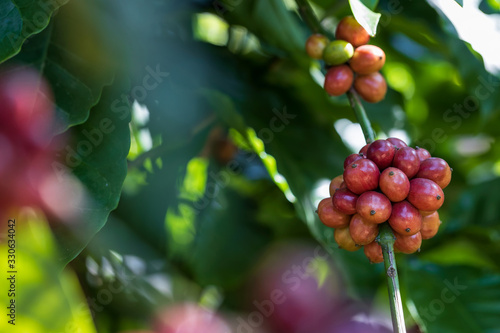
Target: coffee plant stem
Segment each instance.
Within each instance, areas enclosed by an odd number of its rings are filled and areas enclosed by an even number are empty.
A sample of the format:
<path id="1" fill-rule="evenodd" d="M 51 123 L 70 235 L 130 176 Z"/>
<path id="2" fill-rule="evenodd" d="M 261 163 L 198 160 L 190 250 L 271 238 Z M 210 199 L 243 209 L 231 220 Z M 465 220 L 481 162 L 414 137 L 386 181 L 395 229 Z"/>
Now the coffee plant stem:
<path id="1" fill-rule="evenodd" d="M 302 18 L 312 31 L 315 33 L 321 34 L 333 40 L 333 35 L 325 30 L 314 13 L 308 1 L 306 0 L 295 0 L 298 7 L 299 12 Z"/>
<path id="2" fill-rule="evenodd" d="M 382 248 L 384 260 L 384 264 L 387 278 L 388 292 L 394 332 L 401 333 L 406 333 L 406 329 L 399 285 L 398 275 L 394 253 L 394 244 L 395 238 L 393 232 L 386 222 L 382 226 L 377 239 Z"/>
<path id="3" fill-rule="evenodd" d="M 372 128 L 370 121 L 360 100 L 357 92 L 352 88 L 345 94 L 347 94 L 350 104 L 354 111 L 356 117 L 358 121 L 361 126 L 366 142 L 369 143 L 373 142 L 375 139 L 375 134 Z"/>
<path id="4" fill-rule="evenodd" d="M 390 306 L 393 325 L 393 329 L 395 333 L 406 333 L 406 329 L 399 285 L 399 281 L 394 253 L 394 245 L 395 237 L 390 227 L 385 222 L 378 235 L 377 239 L 383 250 L 384 263 L 386 271 Z M 353 109 L 357 119 L 361 126 L 366 142 L 371 144 L 375 139 L 375 134 L 365 110 L 356 91 L 352 87 L 347 93 L 348 98 Z M 314 33 L 320 33 L 330 38 L 333 36 L 325 31 L 318 20 L 307 0 L 296 0 L 300 15 L 305 22 Z"/>

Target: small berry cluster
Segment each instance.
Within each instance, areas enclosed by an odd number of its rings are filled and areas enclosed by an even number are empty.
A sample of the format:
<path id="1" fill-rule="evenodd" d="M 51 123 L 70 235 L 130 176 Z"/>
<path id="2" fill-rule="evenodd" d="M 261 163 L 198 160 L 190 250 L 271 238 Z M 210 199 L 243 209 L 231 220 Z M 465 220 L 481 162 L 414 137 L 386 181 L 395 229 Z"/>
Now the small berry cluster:
<path id="1" fill-rule="evenodd" d="M 330 95 L 335 96 L 339 96 L 347 92 L 352 86 L 364 100 L 371 103 L 375 103 L 381 101 L 385 96 L 387 89 L 387 85 L 385 79 L 379 72 L 385 63 L 385 54 L 382 49 L 374 45 L 366 45 L 370 38 L 369 34 L 351 15 L 342 19 L 337 26 L 335 34 L 337 40 L 330 41 L 324 35 L 316 34 L 310 36 L 306 42 L 306 51 L 311 58 L 318 59 L 322 59 L 329 68 L 325 76 L 324 89 Z"/>
<path id="2" fill-rule="evenodd" d="M 364 246 L 364 252 L 372 263 L 378 263 L 383 261 L 381 246 L 375 240 L 379 232 L 379 226 L 387 221 L 393 231 L 396 238 L 394 246 L 396 251 L 409 254 L 419 250 L 423 239 L 429 239 L 435 236 L 441 224 L 437 210 L 442 206 L 444 199 L 443 189 L 450 183 L 452 170 L 445 160 L 433 157 L 426 149 L 408 147 L 404 141 L 396 138 L 389 138 L 385 140 L 377 140 L 363 147 L 358 154 L 349 155 L 344 162 L 344 172 L 332 180 L 330 186 L 330 197 L 324 199 L 319 203 L 317 212 L 322 223 L 335 229 L 334 237 L 340 248 L 353 252 Z"/>

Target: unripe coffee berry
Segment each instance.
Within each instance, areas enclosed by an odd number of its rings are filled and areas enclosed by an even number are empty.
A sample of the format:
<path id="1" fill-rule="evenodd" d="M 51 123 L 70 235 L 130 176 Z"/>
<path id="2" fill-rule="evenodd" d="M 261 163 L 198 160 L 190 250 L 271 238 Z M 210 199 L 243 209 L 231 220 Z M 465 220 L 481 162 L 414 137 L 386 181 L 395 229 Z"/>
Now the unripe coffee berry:
<path id="1" fill-rule="evenodd" d="M 337 26 L 335 34 L 336 38 L 348 41 L 350 43 L 355 47 L 357 47 L 365 44 L 369 42 L 370 37 L 368 33 L 356 20 L 353 16 L 347 16 L 341 20 Z"/>
<path id="2" fill-rule="evenodd" d="M 376 103 L 384 99 L 387 91 L 387 84 L 383 76 L 378 72 L 370 74 L 357 76 L 354 81 L 354 88 L 364 100 L 370 103 Z"/>
<path id="3" fill-rule="evenodd" d="M 393 167 L 389 167 L 382 172 L 380 177 L 379 184 L 380 190 L 393 202 L 399 202 L 405 200 L 409 192 L 410 188 L 410 183 L 407 176 L 405 175 L 403 171 Z"/>
<path id="4" fill-rule="evenodd" d="M 374 241 L 378 234 L 379 230 L 378 224 L 371 223 L 367 221 L 358 214 L 352 216 L 349 226 L 350 234 L 355 243 L 359 245 L 365 245 L 370 243 Z"/>
<path id="5" fill-rule="evenodd" d="M 364 250 L 365 256 L 369 259 L 370 263 L 382 263 L 383 261 L 383 256 L 382 247 L 375 241 L 371 242 L 371 243 L 364 246 Z"/>
<path id="6" fill-rule="evenodd" d="M 321 34 L 313 34 L 307 39 L 306 44 L 306 51 L 308 55 L 312 58 L 317 59 L 322 59 L 324 50 L 329 41 L 327 37 Z"/>
<path id="7" fill-rule="evenodd" d="M 350 59 L 349 63 L 354 72 L 364 75 L 373 73 L 378 71 L 382 68 L 385 63 L 386 57 L 384 51 L 380 48 L 374 45 L 363 45 L 357 48 L 356 48 L 351 59 Z"/>
<path id="8" fill-rule="evenodd" d="M 421 216 L 419 212 L 415 207 L 405 200 L 401 202 L 395 203 L 392 208 L 392 212 L 389 219 L 389 223 L 392 229 L 396 232 L 400 234 L 405 236 L 409 236 L 415 234 L 421 230 L 422 220 Z"/>
<path id="9" fill-rule="evenodd" d="M 423 178 L 415 178 L 410 181 L 410 191 L 408 195 L 407 200 L 412 204 L 418 209 L 424 211 L 434 211 L 439 209 L 442 205 L 444 201 L 444 194 L 442 190 L 436 183 L 431 180 Z"/>
<path id="10" fill-rule="evenodd" d="M 324 88 L 327 93 L 331 96 L 339 96 L 347 92 L 351 88 L 353 81 L 354 76 L 352 71 L 349 66 L 345 65 L 341 65 L 339 66 L 334 66 L 328 70 L 325 76 Z"/>
<path id="11" fill-rule="evenodd" d="M 353 56 L 354 50 L 353 45 L 348 42 L 344 40 L 336 40 L 329 43 L 325 48 L 323 52 L 323 59 L 327 65 L 331 65 L 333 66 L 343 64 L 349 60 Z"/>
<path id="12" fill-rule="evenodd" d="M 357 201 L 356 205 L 356 209 L 357 213 L 367 221 L 372 223 L 379 224 L 384 222 L 388 220 L 391 215 L 392 210 L 392 206 L 390 200 L 383 194 L 373 191 L 369 191 L 360 195 Z"/>
<path id="13" fill-rule="evenodd" d="M 416 150 L 410 147 L 403 147 L 396 151 L 392 164 L 395 167 L 399 169 L 404 172 L 409 179 L 413 178 L 418 172 L 420 167 L 420 160 L 417 154 Z"/>
<path id="14" fill-rule="evenodd" d="M 374 162 L 370 160 L 365 158 L 356 161 L 345 168 L 344 173 L 344 181 L 346 185 L 349 190 L 356 194 L 360 194 L 377 188 L 379 183 L 380 172 L 377 166 Z"/>
<path id="15" fill-rule="evenodd" d="M 440 158 L 431 157 L 421 162 L 419 170 L 416 177 L 429 179 L 435 182 L 443 189 L 448 186 L 451 180 L 451 169 L 446 161 Z"/>
<path id="16" fill-rule="evenodd" d="M 356 244 L 352 238 L 350 234 L 349 227 L 345 227 L 343 228 L 339 228 L 335 229 L 334 234 L 334 238 L 337 243 L 339 248 L 344 249 L 351 252 L 359 250 L 361 247 Z"/>
<path id="17" fill-rule="evenodd" d="M 334 208 L 333 203 L 331 198 L 324 198 L 319 204 L 317 209 L 317 213 L 319 217 L 321 222 L 325 225 L 332 228 L 338 228 L 347 227 L 350 220 L 350 216 L 342 213 L 338 211 Z"/>

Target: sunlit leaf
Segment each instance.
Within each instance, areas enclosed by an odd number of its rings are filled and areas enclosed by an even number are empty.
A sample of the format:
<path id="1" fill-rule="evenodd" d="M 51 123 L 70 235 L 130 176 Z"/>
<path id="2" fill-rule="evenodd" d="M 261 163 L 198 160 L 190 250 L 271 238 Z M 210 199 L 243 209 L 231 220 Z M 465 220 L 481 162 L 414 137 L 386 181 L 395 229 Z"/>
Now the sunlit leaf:
<path id="1" fill-rule="evenodd" d="M 350 5 L 354 16 L 356 19 L 365 29 L 372 37 L 376 35 L 377 26 L 381 16 L 381 14 L 374 12 L 369 8 L 360 0 L 349 0 Z"/>

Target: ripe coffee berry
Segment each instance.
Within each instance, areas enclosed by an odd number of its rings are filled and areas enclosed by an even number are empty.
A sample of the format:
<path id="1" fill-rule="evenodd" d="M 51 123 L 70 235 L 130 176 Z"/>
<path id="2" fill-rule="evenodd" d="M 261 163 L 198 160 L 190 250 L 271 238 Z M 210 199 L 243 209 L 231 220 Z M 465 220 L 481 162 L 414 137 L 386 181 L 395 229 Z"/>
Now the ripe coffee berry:
<path id="1" fill-rule="evenodd" d="M 396 233 L 395 235 L 396 239 L 394 244 L 394 248 L 396 252 L 401 252 L 406 254 L 410 254 L 415 252 L 419 250 L 421 246 L 422 241 L 422 237 L 420 232 L 410 236 L 404 236 Z"/>
<path id="2" fill-rule="evenodd" d="M 350 67 L 346 65 L 341 65 L 339 66 L 335 66 L 329 69 L 325 75 L 324 88 L 327 93 L 331 96 L 339 96 L 345 93 L 349 90 L 352 85 L 354 76 L 352 71 Z"/>
<path id="3" fill-rule="evenodd" d="M 437 233 L 441 223 L 438 212 L 436 211 L 432 213 L 424 216 L 422 216 L 422 224 L 421 231 L 422 239 L 429 239 L 435 236 Z"/>
<path id="4" fill-rule="evenodd" d="M 393 167 L 389 167 L 382 172 L 380 177 L 379 184 L 381 191 L 388 197 L 390 201 L 395 202 L 399 202 L 404 200 L 408 195 L 410 188 L 410 183 L 407 177 L 404 172 L 399 169 Z"/>
<path id="5" fill-rule="evenodd" d="M 356 161 L 360 159 L 365 158 L 365 155 L 361 154 L 351 154 L 345 159 L 344 164 L 344 169 L 349 165 Z"/>
<path id="6" fill-rule="evenodd" d="M 356 205 L 356 210 L 360 216 L 364 218 L 366 221 L 377 224 L 382 223 L 388 220 L 391 215 L 392 210 L 392 206 L 390 200 L 383 194 L 373 191 L 367 191 L 359 196 Z"/>
<path id="7" fill-rule="evenodd" d="M 417 146 L 415 149 L 418 157 L 421 162 L 431 157 L 431 154 L 425 149 Z"/>
<path id="8" fill-rule="evenodd" d="M 409 179 L 413 178 L 419 170 L 420 166 L 420 160 L 416 151 L 416 150 L 410 147 L 403 147 L 396 151 L 392 164 L 395 167 L 399 169 L 404 172 Z"/>
<path id="9" fill-rule="evenodd" d="M 415 207 L 405 200 L 401 202 L 395 203 L 392 208 L 392 212 L 389 219 L 389 223 L 392 229 L 396 232 L 400 234 L 405 236 L 409 236 L 415 234 L 420 231 L 422 222 L 421 216 L 419 212 Z"/>
<path id="10" fill-rule="evenodd" d="M 443 189 L 448 186 L 451 180 L 451 175 L 452 171 L 447 162 L 440 158 L 431 157 L 421 162 L 419 170 L 416 177 L 429 179 L 433 181 L 439 185 Z"/>
<path id="11" fill-rule="evenodd" d="M 356 48 L 351 59 L 350 59 L 349 63 L 353 71 L 359 74 L 365 75 L 373 73 L 379 71 L 383 66 L 385 62 L 385 54 L 383 50 L 378 47 L 374 45 L 363 45 L 357 48 Z"/>
<path id="12" fill-rule="evenodd" d="M 306 44 L 306 51 L 308 55 L 312 58 L 317 59 L 322 59 L 324 50 L 329 41 L 327 37 L 321 34 L 313 34 L 307 39 Z"/>
<path id="13" fill-rule="evenodd" d="M 337 189 L 334 194 L 332 198 L 333 204 L 335 209 L 340 212 L 349 215 L 356 214 L 356 204 L 358 196 L 346 188 L 341 189 Z"/>
<path id="14" fill-rule="evenodd" d="M 371 160 L 378 166 L 381 171 L 386 168 L 392 164 L 396 149 L 394 147 L 389 141 L 385 140 L 377 140 L 373 142 L 369 146 L 367 153 L 367 158 Z"/>
<path id="15" fill-rule="evenodd" d="M 367 152 L 370 145 L 371 144 L 367 144 L 361 148 L 359 152 L 359 154 L 364 154 L 362 155 L 367 156 Z"/>
<path id="16" fill-rule="evenodd" d="M 328 227 L 337 228 L 348 227 L 350 220 L 350 216 L 342 213 L 336 210 L 333 205 L 331 198 L 325 198 L 320 202 L 318 206 L 317 213 L 319 217 L 321 222 Z"/>
<path id="17" fill-rule="evenodd" d="M 434 182 L 428 179 L 420 178 L 415 178 L 410 181 L 410 190 L 407 200 L 412 204 L 418 209 L 424 211 L 434 211 L 439 209 L 442 205 L 444 201 L 444 194 L 441 188 Z"/>
<path id="18" fill-rule="evenodd" d="M 398 149 L 401 148 L 407 147 L 407 144 L 402 140 L 398 138 L 391 137 L 385 140 L 389 141 L 392 145 L 393 143 L 394 147 Z"/>
<path id="19" fill-rule="evenodd" d="M 360 194 L 364 192 L 376 189 L 378 186 L 380 174 L 379 170 L 376 164 L 372 161 L 368 159 L 359 159 L 345 168 L 344 173 L 344 180 L 346 184 L 347 188 L 356 194 Z"/>
<path id="20" fill-rule="evenodd" d="M 383 261 L 383 256 L 382 247 L 375 241 L 371 242 L 371 243 L 364 246 L 364 250 L 365 256 L 369 259 L 370 263 L 382 263 Z"/>
<path id="21" fill-rule="evenodd" d="M 350 234 L 352 238 L 357 245 L 365 245 L 370 243 L 374 241 L 378 234 L 379 228 L 378 224 L 371 223 L 367 221 L 358 214 L 352 216 L 349 226 Z"/>
<path id="22" fill-rule="evenodd" d="M 335 35 L 337 39 L 341 39 L 349 42 L 355 47 L 357 47 L 365 44 L 369 42 L 370 37 L 368 33 L 356 20 L 353 16 L 347 16 L 340 21 L 336 29 Z"/>
<path id="23" fill-rule="evenodd" d="M 345 227 L 343 228 L 339 228 L 335 229 L 334 236 L 334 238 L 337 243 L 339 248 L 344 249 L 351 252 L 359 250 L 361 247 L 357 245 L 356 244 L 352 238 L 350 234 L 349 227 Z"/>
<path id="24" fill-rule="evenodd" d="M 333 66 L 342 64 L 348 61 L 353 56 L 354 50 L 353 45 L 352 45 L 344 40 L 336 40 L 329 43 L 325 48 L 323 52 L 323 59 L 327 65 L 333 65 Z"/>
<path id="25" fill-rule="evenodd" d="M 330 183 L 329 190 L 330 196 L 334 196 L 333 195 L 337 189 L 341 188 L 344 182 L 343 177 L 343 175 L 340 175 L 336 177 L 332 179 L 332 180 Z"/>
<path id="26" fill-rule="evenodd" d="M 384 99 L 387 91 L 387 84 L 383 76 L 378 72 L 370 74 L 357 76 L 354 81 L 354 88 L 364 100 L 370 103 L 376 103 Z"/>

